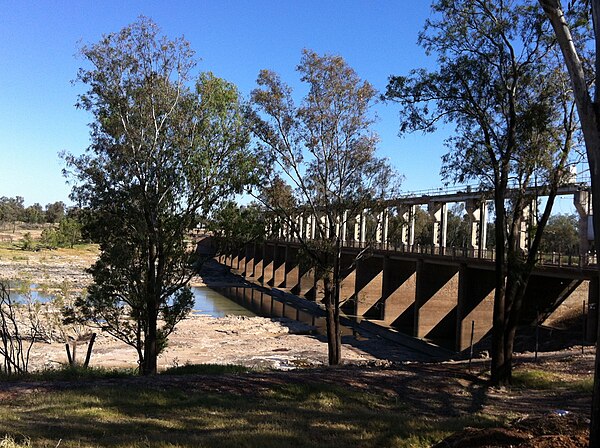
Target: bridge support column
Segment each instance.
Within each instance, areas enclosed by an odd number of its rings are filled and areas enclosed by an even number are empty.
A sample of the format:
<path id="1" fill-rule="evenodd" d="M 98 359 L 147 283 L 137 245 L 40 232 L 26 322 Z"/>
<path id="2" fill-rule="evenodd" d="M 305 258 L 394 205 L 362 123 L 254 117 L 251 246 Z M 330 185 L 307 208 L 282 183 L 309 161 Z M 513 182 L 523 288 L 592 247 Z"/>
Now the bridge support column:
<path id="1" fill-rule="evenodd" d="M 265 248 L 265 244 L 261 243 L 254 243 L 254 260 L 252 272 L 251 276 L 258 281 L 262 281 L 264 259 L 263 259 Z"/>
<path id="2" fill-rule="evenodd" d="M 254 252 L 255 245 L 254 243 L 250 243 L 245 245 L 245 255 L 243 267 L 243 271 L 242 275 L 245 277 L 253 277 L 254 261 L 254 256 L 255 250 Z"/>
<path id="3" fill-rule="evenodd" d="M 536 223 L 537 209 L 537 199 L 533 198 L 526 204 L 523 210 L 523 218 L 521 222 L 521 228 L 519 234 L 519 247 L 523 252 L 528 252 L 529 248 L 531 244 L 531 230 Z"/>
<path id="4" fill-rule="evenodd" d="M 356 315 L 357 309 L 356 284 L 356 265 L 354 265 L 354 255 L 342 253 L 340 261 L 340 272 L 341 277 L 340 282 L 340 305 L 342 310 L 347 314 Z"/>
<path id="5" fill-rule="evenodd" d="M 383 319 L 386 324 L 396 327 L 401 331 L 410 335 L 414 334 L 414 315 L 416 294 L 417 262 L 411 261 L 393 259 L 385 255 L 383 263 L 383 288 L 382 292 L 383 314 Z"/>
<path id="6" fill-rule="evenodd" d="M 360 244 L 364 243 L 366 240 L 366 211 L 362 211 L 360 214 L 355 217 L 354 222 L 354 241 Z"/>
<path id="7" fill-rule="evenodd" d="M 340 235 L 339 235 L 341 242 L 342 240 L 342 245 L 348 240 L 347 236 L 348 212 L 347 210 L 343 212 L 341 226 Z"/>
<path id="8" fill-rule="evenodd" d="M 274 269 L 274 252 L 276 247 L 274 243 L 264 243 L 263 255 L 262 274 L 259 281 L 263 285 L 268 285 L 272 284 L 273 273 Z"/>
<path id="9" fill-rule="evenodd" d="M 319 233 L 319 238 L 322 239 L 329 239 L 330 225 L 328 218 L 328 217 L 325 213 L 324 215 L 320 216 L 319 221 L 321 225 L 320 226 L 321 231 Z"/>
<path id="10" fill-rule="evenodd" d="M 386 208 L 378 214 L 377 218 L 376 239 L 375 237 L 376 243 L 382 244 L 386 244 L 388 239 L 389 217 L 388 209 Z"/>
<path id="11" fill-rule="evenodd" d="M 403 224 L 401 230 L 401 242 L 405 245 L 411 247 L 414 245 L 415 233 L 414 231 L 415 227 L 415 221 L 416 205 L 411 205 L 406 209 L 401 212 L 402 220 Z"/>
<path id="12" fill-rule="evenodd" d="M 485 200 L 467 200 L 465 203 L 465 208 L 468 216 L 470 236 L 470 249 L 476 250 L 479 258 L 483 257 L 487 242 L 487 205 Z"/>
<path id="13" fill-rule="evenodd" d="M 245 254 L 246 256 L 245 246 L 243 247 L 239 247 L 235 250 L 236 256 L 232 268 L 239 273 L 245 272 L 244 271 L 245 267 Z"/>
<path id="14" fill-rule="evenodd" d="M 297 291 L 298 287 L 299 279 L 299 271 L 298 248 L 288 245 L 286 246 L 285 261 L 285 276 L 282 287 L 283 287 L 291 291 Z"/>
<path id="15" fill-rule="evenodd" d="M 593 227 L 592 217 L 593 219 L 591 193 L 582 189 L 574 194 L 574 204 L 579 216 L 579 223 L 578 227 L 579 231 L 580 247 L 580 255 L 584 255 L 590 252 L 590 242 L 594 240 Z"/>
<path id="16" fill-rule="evenodd" d="M 429 204 L 429 212 L 433 219 L 433 246 L 441 248 L 445 248 L 447 239 L 447 203 L 437 203 L 433 202 Z M 441 249 L 439 254 L 443 254 L 443 249 Z"/>

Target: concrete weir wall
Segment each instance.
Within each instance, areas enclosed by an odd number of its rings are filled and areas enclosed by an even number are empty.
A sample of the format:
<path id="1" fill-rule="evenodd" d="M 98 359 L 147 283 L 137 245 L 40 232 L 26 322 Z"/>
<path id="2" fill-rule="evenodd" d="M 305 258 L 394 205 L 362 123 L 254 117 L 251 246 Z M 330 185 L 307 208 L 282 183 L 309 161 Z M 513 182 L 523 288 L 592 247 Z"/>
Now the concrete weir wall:
<path id="1" fill-rule="evenodd" d="M 418 254 L 400 254 L 381 250 L 373 252 L 370 256 L 355 260 L 358 249 L 344 248 L 341 262 L 342 278 L 340 300 L 343 313 L 361 317 L 395 329 L 410 336 L 427 339 L 434 343 L 458 351 L 467 349 L 472 339 L 476 343 L 488 334 L 492 327 L 493 306 L 495 289 L 495 272 L 493 262 Z M 590 273 L 567 268 L 535 269 L 529 282 L 523 307 L 522 320 L 523 324 L 542 323 L 554 325 L 562 319 L 586 312 L 589 328 L 595 328 L 596 310 L 598 306 L 598 288 L 592 287 Z M 240 274 L 264 285 L 286 290 L 313 301 L 322 299 L 322 282 L 315 279 L 313 272 L 300 265 L 298 244 L 279 242 L 251 243 L 242 250 L 218 257 L 220 261 L 230 266 Z"/>

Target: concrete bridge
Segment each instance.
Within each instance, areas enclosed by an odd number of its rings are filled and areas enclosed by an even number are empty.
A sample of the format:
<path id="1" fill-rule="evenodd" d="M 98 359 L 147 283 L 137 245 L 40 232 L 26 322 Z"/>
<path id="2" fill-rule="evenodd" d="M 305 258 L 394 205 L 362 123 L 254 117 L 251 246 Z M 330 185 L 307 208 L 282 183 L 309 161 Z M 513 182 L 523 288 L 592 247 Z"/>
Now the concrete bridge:
<path id="1" fill-rule="evenodd" d="M 460 191 L 435 196 L 425 195 L 401 198 L 387 203 L 385 209 L 378 211 L 374 238 L 369 242 L 366 233 L 367 211 L 349 222 L 354 225 L 351 232 L 343 228 L 345 221 L 336 230 L 345 236 L 342 252 L 342 266 L 348 267 L 343 274 L 341 293 L 342 310 L 347 314 L 382 324 L 408 335 L 429 340 L 434 343 L 458 351 L 467 349 L 472 336 L 475 343 L 491 331 L 494 293 L 494 249 L 485 247 L 487 196 L 481 192 Z M 544 323 L 550 325 L 564 318 L 586 315 L 589 329 L 595 328 L 598 299 L 597 282 L 589 281 L 597 277 L 595 257 L 588 254 L 590 236 L 588 229 L 591 214 L 589 190 L 585 186 L 575 184 L 563 188 L 560 193 L 573 195 L 575 206 L 580 216 L 580 236 L 582 251 L 580 256 L 561 256 L 557 254 L 541 254 L 527 288 L 522 318 L 523 324 Z M 222 254 L 219 260 L 247 278 L 263 285 L 285 290 L 317 302 L 322 296 L 322 286 L 310 270 L 303 270 L 299 262 L 300 243 L 294 238 L 290 227 L 283 226 L 268 242 L 248 244 L 235 253 Z M 463 201 L 471 223 L 470 247 L 452 248 L 445 245 L 447 204 Z M 434 220 L 434 245 L 417 247 L 411 239 L 411 226 L 414 231 L 414 207 L 426 203 Z M 315 224 L 318 217 L 299 215 L 296 219 L 296 230 L 301 238 L 316 238 Z M 391 242 L 387 236 L 388 217 L 393 213 L 405 215 L 401 241 Z M 528 231 L 523 228 L 522 247 L 526 251 Z M 358 253 L 368 248 L 365 255 L 354 262 Z"/>

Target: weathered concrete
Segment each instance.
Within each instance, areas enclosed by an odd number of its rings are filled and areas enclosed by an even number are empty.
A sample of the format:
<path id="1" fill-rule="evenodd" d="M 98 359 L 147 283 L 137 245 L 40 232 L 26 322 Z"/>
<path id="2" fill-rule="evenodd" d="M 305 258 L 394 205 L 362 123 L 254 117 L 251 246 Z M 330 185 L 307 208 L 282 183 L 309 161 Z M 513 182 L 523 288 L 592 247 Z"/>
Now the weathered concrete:
<path id="1" fill-rule="evenodd" d="M 274 246 L 273 272 L 273 276 L 270 285 L 277 288 L 285 287 L 286 267 L 286 259 L 287 245 L 278 244 Z"/>
<path id="2" fill-rule="evenodd" d="M 425 339 L 453 350 L 463 350 L 469 347 L 473 328 L 473 343 L 477 342 L 491 330 L 492 322 L 495 281 L 493 261 L 468 258 L 457 253 L 441 256 L 418 253 L 401 253 L 385 250 L 375 250 L 373 255 L 354 261 L 360 249 L 345 248 L 342 257 L 341 305 L 344 313 L 378 321 L 407 335 Z M 590 279 L 596 279 L 597 273 L 593 268 L 545 267 L 535 269 L 530 279 L 523 306 L 522 322 L 526 324 L 543 321 L 548 325 L 570 315 L 582 315 L 585 303 L 589 328 L 594 328 L 598 304 L 598 289 Z M 247 276 L 265 285 L 286 289 L 297 295 L 318 301 L 323 298 L 323 282 L 315 280 L 313 272 L 303 270 L 298 261 L 298 243 L 271 242 L 250 245 L 243 253 L 240 264 Z M 258 297 L 243 297 L 259 308 L 266 306 Z M 275 314 L 288 315 L 282 304 L 280 309 L 274 310 Z"/>
<path id="3" fill-rule="evenodd" d="M 457 265 L 442 265 L 431 262 L 421 262 L 417 271 L 417 288 L 415 314 L 415 336 L 434 340 L 441 345 L 448 346 L 454 346 L 456 330 L 456 314 L 458 302 L 459 270 Z"/>
<path id="4" fill-rule="evenodd" d="M 365 316 L 375 319 L 383 319 L 382 293 L 383 287 L 383 257 L 374 256 L 358 260 L 355 281 L 356 311 L 356 315 Z"/>
<path id="5" fill-rule="evenodd" d="M 458 350 L 464 350 L 470 346 L 471 338 L 471 333 L 473 333 L 473 341 L 476 342 L 486 336 L 492 327 L 494 295 L 495 291 L 495 278 L 493 270 L 470 267 L 464 264 L 460 266 L 459 297 L 457 315 L 457 329 L 456 346 Z"/>
<path id="6" fill-rule="evenodd" d="M 394 259 L 387 255 L 384 259 L 382 298 L 383 306 L 383 319 L 386 324 L 393 325 L 414 303 L 416 295 L 416 261 L 412 260 L 404 260 Z M 412 314 L 410 320 L 414 319 Z M 411 323 L 411 333 L 413 326 Z"/>

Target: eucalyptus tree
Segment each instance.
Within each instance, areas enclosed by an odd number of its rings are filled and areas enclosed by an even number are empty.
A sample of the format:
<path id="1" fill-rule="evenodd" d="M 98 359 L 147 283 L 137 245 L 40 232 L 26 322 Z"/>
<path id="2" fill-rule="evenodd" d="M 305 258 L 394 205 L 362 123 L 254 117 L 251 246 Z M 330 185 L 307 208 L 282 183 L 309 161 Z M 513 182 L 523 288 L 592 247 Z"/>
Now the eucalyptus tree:
<path id="1" fill-rule="evenodd" d="M 186 316 L 193 304 L 193 296 L 187 284 L 194 271 L 185 239 L 186 233 L 196 225 L 197 213 L 208 213 L 213 206 L 234 193 L 240 192 L 249 178 L 253 160 L 248 148 L 249 137 L 236 87 L 208 72 L 192 77 L 195 65 L 194 54 L 187 41 L 182 38 L 172 40 L 161 34 L 156 24 L 144 17 L 117 33 L 106 34 L 97 44 L 84 46 L 81 52 L 89 66 L 80 69 L 77 79 L 88 88 L 79 98 L 78 107 L 92 113 L 91 145 L 83 156 L 66 155 L 66 173 L 75 179 L 72 197 L 83 207 L 87 230 L 100 247 L 100 257 L 90 270 L 94 280 L 87 294 L 79 299 L 74 313 L 94 321 L 105 330 L 137 350 L 141 374 L 151 374 L 157 371 L 157 358 L 178 322 Z"/>
<path id="2" fill-rule="evenodd" d="M 217 252 L 221 254 L 230 254 L 237 253 L 249 243 L 258 242 L 264 240 L 267 224 L 263 210 L 259 204 L 253 203 L 247 205 L 239 206 L 235 201 L 227 201 L 214 211 L 209 218 L 206 224 L 207 228 L 212 234 L 217 246 Z"/>
<path id="3" fill-rule="evenodd" d="M 350 268 L 341 264 L 341 250 L 348 222 L 391 193 L 398 178 L 385 159 L 378 158 L 375 154 L 378 138 L 371 128 L 374 118 L 369 111 L 377 95 L 372 85 L 361 79 L 342 57 L 333 55 L 320 55 L 310 50 L 304 50 L 297 70 L 309 91 L 298 106 L 293 102 L 292 89 L 273 72 L 264 69 L 258 76 L 258 88 L 252 92 L 254 133 L 260 143 L 266 169 L 261 182 L 263 187 L 258 196 L 266 207 L 277 216 L 281 225 L 285 225 L 300 242 L 304 260 L 313 269 L 316 278 L 323 281 L 327 324 L 329 364 L 337 364 L 341 361 L 340 304 L 340 288 L 343 271 Z M 314 223 L 315 239 L 308 239 L 295 217 L 304 213 L 304 225 L 309 219 Z M 357 257 L 364 256 L 365 248 Z"/>
<path id="4" fill-rule="evenodd" d="M 414 70 L 407 76 L 392 76 L 389 81 L 386 97 L 401 104 L 401 133 L 420 130 L 432 132 L 441 121 L 455 125 L 455 134 L 445 142 L 450 151 L 444 156 L 442 174 L 445 179 L 456 182 L 478 180 L 483 188 L 493 190 L 495 213 L 496 270 L 492 339 L 492 382 L 498 385 L 511 382 L 513 342 L 529 277 L 535 263 L 543 229 L 548 220 L 558 187 L 565 181 L 577 131 L 573 101 L 568 80 L 559 62 L 554 42 L 548 38 L 546 22 L 533 1 L 439 0 L 433 3 L 433 17 L 427 21 L 418 41 L 428 53 L 437 55 L 438 69 L 434 71 Z M 542 188 L 549 199 L 541 215 L 535 214 L 527 247 L 523 247 L 523 226 L 536 207 L 536 198 L 531 189 L 535 187 Z"/>
<path id="5" fill-rule="evenodd" d="M 598 54 L 600 39 L 600 0 L 572 0 L 568 2 L 566 11 L 560 0 L 538 0 L 551 25 L 564 59 L 564 63 L 571 81 L 584 140 L 591 181 L 592 195 L 592 206 L 594 210 L 600 210 L 600 93 L 595 79 L 600 71 L 600 58 Z M 600 344 L 596 344 L 596 355 L 589 446 L 594 447 L 600 445 Z M 594 236 L 600 235 L 600 219 L 596 212 L 593 218 Z M 593 30 L 591 38 L 586 38 L 586 31 Z M 597 340 L 600 340 L 600 325 L 598 325 Z"/>

